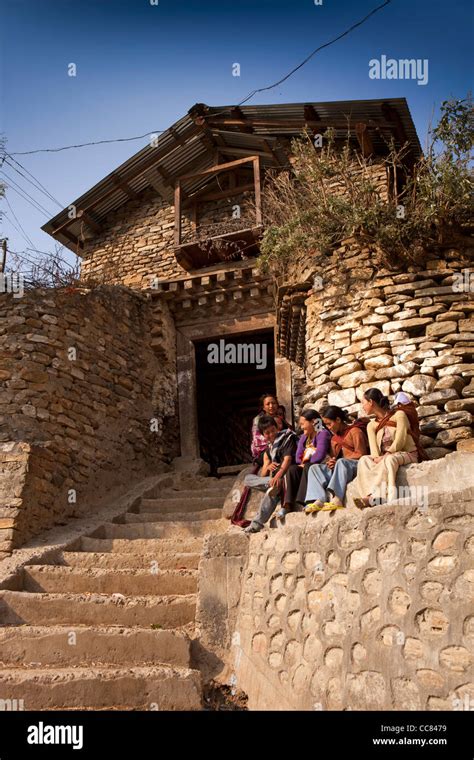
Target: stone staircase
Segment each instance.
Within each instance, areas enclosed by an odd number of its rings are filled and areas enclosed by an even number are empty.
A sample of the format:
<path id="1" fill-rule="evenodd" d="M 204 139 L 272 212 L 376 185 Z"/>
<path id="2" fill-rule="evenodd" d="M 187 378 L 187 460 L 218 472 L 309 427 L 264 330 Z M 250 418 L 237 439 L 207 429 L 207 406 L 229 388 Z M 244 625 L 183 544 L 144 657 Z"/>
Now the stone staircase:
<path id="1" fill-rule="evenodd" d="M 0 590 L 0 700 L 23 700 L 24 710 L 86 709 L 149 710 L 201 710 L 201 676 L 192 663 L 191 644 L 194 632 L 198 567 L 205 534 L 225 532 L 229 523 L 221 517 L 224 499 L 233 482 L 232 477 L 198 479 L 197 490 L 180 489 L 177 485 L 154 491 L 114 522 L 108 522 L 58 555 L 54 564 L 31 564 L 24 567 L 16 590 Z"/>

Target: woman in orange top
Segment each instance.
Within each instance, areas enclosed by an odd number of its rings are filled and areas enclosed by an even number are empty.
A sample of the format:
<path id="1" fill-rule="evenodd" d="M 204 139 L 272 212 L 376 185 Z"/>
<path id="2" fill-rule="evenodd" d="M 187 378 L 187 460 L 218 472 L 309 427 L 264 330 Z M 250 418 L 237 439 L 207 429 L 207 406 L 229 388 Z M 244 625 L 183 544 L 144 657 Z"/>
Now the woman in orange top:
<path id="1" fill-rule="evenodd" d="M 343 502 L 348 483 L 356 476 L 358 462 L 361 457 L 367 453 L 367 444 L 364 432 L 357 423 L 351 424 L 346 411 L 336 406 L 329 406 L 321 412 L 323 423 L 332 434 L 330 447 L 331 451 L 329 459 L 324 464 L 316 464 L 310 467 L 308 475 L 308 486 L 306 494 L 306 507 L 305 512 L 309 514 L 317 511 L 328 511 L 343 508 Z"/>

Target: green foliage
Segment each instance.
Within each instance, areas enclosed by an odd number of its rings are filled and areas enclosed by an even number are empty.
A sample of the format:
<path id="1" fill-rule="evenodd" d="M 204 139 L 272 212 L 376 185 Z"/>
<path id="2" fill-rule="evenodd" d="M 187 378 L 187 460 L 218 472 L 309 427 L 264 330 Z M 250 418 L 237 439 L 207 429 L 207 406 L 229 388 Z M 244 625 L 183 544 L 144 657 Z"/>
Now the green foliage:
<path id="1" fill-rule="evenodd" d="M 264 268 L 279 269 L 296 255 L 320 255 L 331 251 L 345 238 L 355 236 L 361 243 L 374 245 L 387 265 L 417 261 L 426 249 L 472 222 L 473 173 L 470 164 L 470 153 L 474 140 L 473 112 L 470 97 L 463 100 L 445 101 L 441 108 L 441 117 L 437 126 L 430 134 L 430 146 L 426 156 L 421 157 L 411 171 L 407 170 L 408 145 L 396 150 L 393 144 L 388 145 L 388 155 L 383 159 L 389 196 L 381 189 L 381 171 L 371 161 L 352 150 L 348 142 L 342 147 L 336 146 L 333 131 L 326 131 L 324 148 L 315 149 L 309 135 L 292 143 L 292 170 L 271 175 L 265 184 L 263 194 L 265 231 L 261 245 L 260 265 Z"/>

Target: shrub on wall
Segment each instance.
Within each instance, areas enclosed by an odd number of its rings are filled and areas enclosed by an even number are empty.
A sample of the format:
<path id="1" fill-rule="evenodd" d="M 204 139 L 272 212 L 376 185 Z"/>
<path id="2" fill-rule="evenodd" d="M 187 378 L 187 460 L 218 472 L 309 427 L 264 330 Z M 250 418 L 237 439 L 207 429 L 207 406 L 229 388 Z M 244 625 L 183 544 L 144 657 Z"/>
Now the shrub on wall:
<path id="1" fill-rule="evenodd" d="M 265 269 L 281 269 L 285 262 L 295 255 L 331 252 L 344 238 L 355 237 L 364 245 L 371 244 L 378 250 L 384 265 L 400 265 L 420 262 L 426 249 L 453 237 L 472 223 L 473 176 L 469 155 L 474 141 L 474 123 L 471 99 L 443 102 L 439 124 L 430 133 L 427 153 L 410 166 L 408 145 L 396 149 L 393 143 L 387 144 L 387 155 L 376 162 L 357 153 L 347 141 L 342 147 L 336 144 L 334 131 L 326 130 L 324 147 L 316 150 L 309 136 L 292 142 L 291 170 L 270 174 L 264 186 L 263 194 L 265 231 L 261 245 L 260 265 Z M 385 169 L 387 194 L 380 185 L 381 167 Z"/>

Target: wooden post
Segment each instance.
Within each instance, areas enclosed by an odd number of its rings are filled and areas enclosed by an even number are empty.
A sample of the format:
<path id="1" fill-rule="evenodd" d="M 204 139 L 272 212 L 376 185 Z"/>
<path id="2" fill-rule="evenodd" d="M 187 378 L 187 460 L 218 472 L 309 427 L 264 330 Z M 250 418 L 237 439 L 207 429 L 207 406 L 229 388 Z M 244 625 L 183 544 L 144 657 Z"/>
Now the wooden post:
<path id="1" fill-rule="evenodd" d="M 256 219 L 256 225 L 259 226 L 262 224 L 261 191 L 260 172 L 260 158 L 256 156 L 253 160 L 254 179 L 255 191 Z"/>
<path id="2" fill-rule="evenodd" d="M 357 122 L 355 126 L 355 130 L 357 139 L 363 156 L 368 157 L 374 153 L 374 149 L 371 137 L 367 128 L 367 124 L 361 122 Z"/>
<path id="3" fill-rule="evenodd" d="M 177 180 L 175 184 L 174 203 L 175 218 L 174 241 L 175 246 L 179 246 L 181 242 L 181 189 L 180 180 Z"/>
<path id="4" fill-rule="evenodd" d="M 5 269 L 6 264 L 7 246 L 7 238 L 2 239 L 2 254 L 0 260 L 0 273 L 3 273 Z"/>

